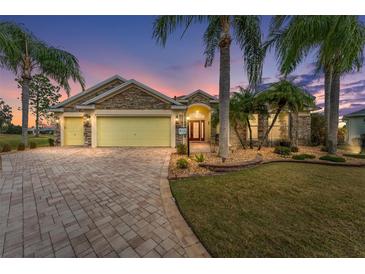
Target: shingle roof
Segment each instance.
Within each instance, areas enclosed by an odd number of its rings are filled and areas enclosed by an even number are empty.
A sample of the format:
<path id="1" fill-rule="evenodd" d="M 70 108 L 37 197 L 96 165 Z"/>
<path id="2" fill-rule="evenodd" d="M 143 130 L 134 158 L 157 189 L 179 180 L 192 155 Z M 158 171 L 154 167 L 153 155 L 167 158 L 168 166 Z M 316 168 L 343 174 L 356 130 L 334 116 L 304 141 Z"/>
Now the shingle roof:
<path id="1" fill-rule="evenodd" d="M 344 119 L 352 117 L 358 117 L 365 116 L 365 108 L 360 110 L 359 110 L 348 114 L 343 117 Z"/>

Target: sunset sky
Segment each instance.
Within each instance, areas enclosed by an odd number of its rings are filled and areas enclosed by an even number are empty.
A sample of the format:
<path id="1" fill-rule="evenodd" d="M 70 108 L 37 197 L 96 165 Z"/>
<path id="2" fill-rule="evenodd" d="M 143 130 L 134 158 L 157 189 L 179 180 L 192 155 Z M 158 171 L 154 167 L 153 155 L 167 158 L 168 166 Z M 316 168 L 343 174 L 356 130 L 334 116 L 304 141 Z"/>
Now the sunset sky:
<path id="1" fill-rule="evenodd" d="M 152 25 L 155 17 L 151 16 L 0 16 L 0 21 L 11 21 L 22 23 L 39 38 L 54 46 L 67 50 L 78 58 L 88 87 L 93 85 L 113 75 L 118 74 L 127 79 L 135 79 L 172 97 L 188 93 L 201 88 L 214 96 L 218 93 L 218 54 L 212 67 L 204 69 L 204 64 L 202 35 L 205 28 L 205 24 L 192 26 L 181 40 L 181 30 L 171 36 L 165 48 L 157 44 L 152 38 Z M 341 79 L 341 115 L 350 112 L 365 108 L 365 74 L 363 69 L 361 72 L 347 75 Z M 313 68 L 313 55 L 307 58 L 292 75 L 296 77 L 296 82 L 317 97 L 317 105 L 323 106 L 323 75 L 314 75 Z M 13 107 L 13 124 L 21 124 L 20 113 L 17 109 L 20 105 L 20 91 L 17 87 L 13 74 L 5 70 L 0 70 L 0 96 L 7 103 Z M 247 83 L 240 51 L 236 44 L 233 43 L 231 57 L 231 84 L 232 90 L 239 85 L 245 86 Z M 264 83 L 269 83 L 277 80 L 278 74 L 274 52 L 270 52 L 265 59 L 263 78 Z M 262 16 L 262 31 L 266 37 L 271 16 Z M 71 96 L 81 91 L 80 87 L 72 82 Z M 32 116 L 30 126 L 35 123 Z M 361 20 L 365 21 L 365 17 L 361 16 Z M 67 97 L 63 93 L 63 100 Z"/>

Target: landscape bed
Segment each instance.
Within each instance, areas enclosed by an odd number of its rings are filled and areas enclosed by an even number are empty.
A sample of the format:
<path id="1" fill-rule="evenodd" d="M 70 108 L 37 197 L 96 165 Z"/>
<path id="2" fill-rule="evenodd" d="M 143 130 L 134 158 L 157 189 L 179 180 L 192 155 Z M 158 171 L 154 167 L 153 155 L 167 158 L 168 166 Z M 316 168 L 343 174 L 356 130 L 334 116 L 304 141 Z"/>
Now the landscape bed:
<path id="1" fill-rule="evenodd" d="M 363 180 L 365 176 L 365 168 L 337 167 L 318 165 L 308 165 L 300 163 L 273 163 L 237 172 L 226 173 L 220 176 L 208 176 L 197 178 L 190 178 L 170 181 L 171 188 L 179 209 L 198 237 L 213 257 L 365 257 L 365 218 L 365 184 Z"/>
<path id="2" fill-rule="evenodd" d="M 263 147 L 259 152 L 257 148 L 251 149 L 236 149 L 230 154 L 230 158 L 226 160 L 224 164 L 222 162 L 221 158 L 218 157 L 217 153 L 203 153 L 205 159 L 203 163 L 205 164 L 224 165 L 232 165 L 243 164 L 246 162 L 253 161 L 257 158 L 258 154 L 263 161 L 282 160 L 296 160 L 292 158 L 295 155 L 301 155 L 306 154 L 316 157 L 314 158 L 307 158 L 302 161 L 318 160 L 324 162 L 329 162 L 320 160 L 319 158 L 327 155 L 327 152 L 321 151 L 321 147 L 304 146 L 300 146 L 299 151 L 290 155 L 281 155 L 274 153 L 274 147 Z M 205 176 L 215 173 L 206 168 L 199 166 L 199 163 L 195 159 L 195 154 L 201 154 L 199 153 L 192 153 L 190 158 L 185 155 L 180 155 L 174 152 L 171 156 L 169 167 L 169 179 L 180 178 L 184 178 L 194 176 Z M 352 164 L 365 163 L 365 159 L 360 157 L 350 157 L 347 151 L 340 149 L 339 148 L 337 154 L 345 159 L 347 164 Z M 177 160 L 184 157 L 188 162 L 188 168 L 184 169 L 178 168 L 176 164 Z"/>

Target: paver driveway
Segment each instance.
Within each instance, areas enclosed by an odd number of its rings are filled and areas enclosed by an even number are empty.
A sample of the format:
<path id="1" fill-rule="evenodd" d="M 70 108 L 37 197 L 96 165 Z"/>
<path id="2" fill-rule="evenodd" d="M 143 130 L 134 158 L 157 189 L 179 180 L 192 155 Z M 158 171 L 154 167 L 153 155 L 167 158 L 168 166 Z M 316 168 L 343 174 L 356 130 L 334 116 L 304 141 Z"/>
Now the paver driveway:
<path id="1" fill-rule="evenodd" d="M 158 148 L 100 148 L 96 149 L 80 148 L 45 148 L 2 156 L 3 169 L 0 173 L 0 256 L 5 257 L 178 257 L 185 256 L 185 252 L 179 243 L 164 213 L 160 193 L 160 174 L 163 163 L 170 150 Z"/>

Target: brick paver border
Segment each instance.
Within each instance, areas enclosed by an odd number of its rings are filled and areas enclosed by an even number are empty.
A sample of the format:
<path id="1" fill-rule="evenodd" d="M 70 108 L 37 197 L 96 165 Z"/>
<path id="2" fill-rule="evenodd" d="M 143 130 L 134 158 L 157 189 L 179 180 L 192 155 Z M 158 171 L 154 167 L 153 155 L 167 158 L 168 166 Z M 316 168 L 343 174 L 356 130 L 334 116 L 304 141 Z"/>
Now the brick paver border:
<path id="1" fill-rule="evenodd" d="M 161 169 L 160 188 L 162 202 L 165 213 L 181 245 L 184 249 L 188 257 L 193 258 L 207 258 L 211 257 L 210 255 L 193 232 L 182 216 L 176 204 L 172 195 L 168 179 L 168 166 L 170 159 L 170 154 L 168 154 L 165 159 L 164 163 Z"/>

